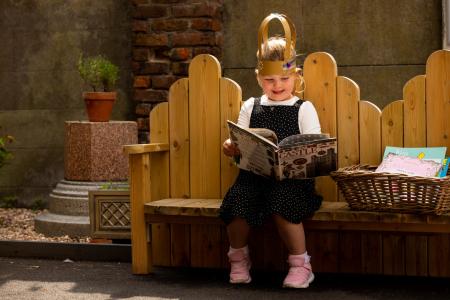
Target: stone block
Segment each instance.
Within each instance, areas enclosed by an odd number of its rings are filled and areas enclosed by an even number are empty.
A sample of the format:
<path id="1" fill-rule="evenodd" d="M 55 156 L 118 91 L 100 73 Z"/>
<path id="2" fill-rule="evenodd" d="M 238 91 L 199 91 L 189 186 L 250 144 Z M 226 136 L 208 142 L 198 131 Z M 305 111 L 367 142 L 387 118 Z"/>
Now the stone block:
<path id="1" fill-rule="evenodd" d="M 92 181 L 115 181 L 126 180 L 128 177 L 128 159 L 121 149 L 123 145 L 137 143 L 137 122 L 125 121 L 95 122 L 79 121 L 67 121 L 65 124 L 65 143 L 64 148 L 65 180 Z"/>

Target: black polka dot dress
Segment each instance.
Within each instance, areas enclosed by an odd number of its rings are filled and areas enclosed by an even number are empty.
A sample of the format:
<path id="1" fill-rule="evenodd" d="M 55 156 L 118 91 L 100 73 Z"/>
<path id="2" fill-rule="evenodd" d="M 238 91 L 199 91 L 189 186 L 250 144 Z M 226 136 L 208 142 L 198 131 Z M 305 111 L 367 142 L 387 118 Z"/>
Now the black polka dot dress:
<path id="1" fill-rule="evenodd" d="M 248 171 L 240 170 L 238 177 L 225 196 L 220 209 L 220 216 L 227 225 L 236 217 L 244 218 L 250 226 L 257 226 L 262 225 L 267 217 L 274 214 L 278 214 L 291 223 L 299 224 L 306 218 L 312 216 L 315 211 L 319 209 L 322 201 L 321 196 L 315 194 L 314 179 L 306 179 L 302 180 L 288 179 L 281 181 L 257 175 Z M 254 106 L 252 112 L 250 120 L 250 128 L 267 128 L 273 130 L 277 135 L 280 140 L 288 136 L 295 134 L 299 134 L 298 117 L 299 109 L 303 101 L 299 99 L 293 106 L 266 106 L 260 104 L 260 98 L 255 98 Z"/>

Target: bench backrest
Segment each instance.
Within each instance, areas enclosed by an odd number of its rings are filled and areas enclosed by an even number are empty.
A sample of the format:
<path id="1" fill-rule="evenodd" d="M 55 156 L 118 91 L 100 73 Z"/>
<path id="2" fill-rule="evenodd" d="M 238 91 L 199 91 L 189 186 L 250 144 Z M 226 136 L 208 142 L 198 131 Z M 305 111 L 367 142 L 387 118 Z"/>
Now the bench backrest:
<path id="1" fill-rule="evenodd" d="M 359 86 L 349 78 L 338 75 L 336 62 L 330 54 L 322 52 L 312 53 L 306 58 L 304 66 L 305 89 L 304 98 L 313 102 L 318 112 L 323 132 L 327 132 L 338 138 L 338 163 L 340 167 L 361 163 L 376 164 L 380 162 L 385 145 L 411 147 L 434 146 L 446 146 L 450 149 L 450 75 L 450 51 L 441 50 L 433 53 L 427 61 L 426 75 L 416 76 L 406 83 L 403 90 L 403 100 L 394 101 L 381 110 L 370 102 L 360 100 Z M 169 102 L 160 104 L 152 110 L 150 120 L 151 142 L 170 143 L 170 153 L 166 163 L 168 174 L 161 174 L 161 180 L 168 182 L 170 198 L 219 198 L 223 196 L 234 179 L 237 173 L 229 158 L 222 154 L 222 143 L 228 136 L 226 120 L 237 120 L 241 103 L 241 89 L 234 81 L 221 77 L 220 63 L 212 55 L 199 55 L 192 60 L 189 69 L 189 78 L 180 79 L 172 85 L 169 94 Z M 338 199 L 336 186 L 328 176 L 317 180 L 317 188 L 327 201 L 334 201 Z"/>

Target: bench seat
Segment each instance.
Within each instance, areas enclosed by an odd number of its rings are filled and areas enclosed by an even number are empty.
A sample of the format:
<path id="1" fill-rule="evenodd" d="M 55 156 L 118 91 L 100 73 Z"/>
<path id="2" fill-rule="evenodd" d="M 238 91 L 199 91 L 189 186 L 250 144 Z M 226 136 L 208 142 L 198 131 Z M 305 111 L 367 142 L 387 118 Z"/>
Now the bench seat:
<path id="1" fill-rule="evenodd" d="M 450 233 L 450 214 L 442 215 L 425 215 L 402 213 L 359 211 L 350 210 L 346 202 L 334 202 L 324 201 L 320 209 L 315 213 L 313 217 L 305 221 L 305 226 L 309 229 L 363 231 L 383 231 L 406 232 L 441 233 Z M 218 217 L 222 199 L 194 199 L 174 198 L 172 199 L 163 199 L 147 203 L 144 209 L 147 222 L 152 223 L 168 223 L 191 224 L 195 223 L 218 224 L 223 224 Z"/>

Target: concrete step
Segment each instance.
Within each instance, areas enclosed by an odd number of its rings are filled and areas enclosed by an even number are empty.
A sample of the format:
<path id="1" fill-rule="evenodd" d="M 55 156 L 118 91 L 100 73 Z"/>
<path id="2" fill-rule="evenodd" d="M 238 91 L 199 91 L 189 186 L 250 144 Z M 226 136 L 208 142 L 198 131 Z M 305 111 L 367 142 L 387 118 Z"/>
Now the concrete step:
<path id="1" fill-rule="evenodd" d="M 88 216 L 72 216 L 68 215 L 54 214 L 49 212 L 38 215 L 35 219 L 35 230 L 48 236 L 59 236 L 63 235 L 76 236 L 90 236 L 90 221 Z"/>

